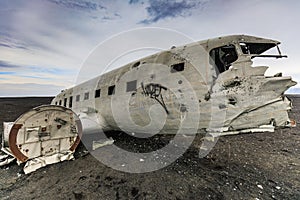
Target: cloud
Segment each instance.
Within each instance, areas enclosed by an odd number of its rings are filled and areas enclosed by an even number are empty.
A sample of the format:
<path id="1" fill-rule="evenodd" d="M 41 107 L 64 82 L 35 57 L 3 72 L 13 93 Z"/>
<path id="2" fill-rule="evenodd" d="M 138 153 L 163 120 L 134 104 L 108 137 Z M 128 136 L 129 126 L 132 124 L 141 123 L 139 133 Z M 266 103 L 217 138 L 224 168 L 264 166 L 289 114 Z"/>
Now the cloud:
<path id="1" fill-rule="evenodd" d="M 149 18 L 141 21 L 141 23 L 146 24 L 150 24 L 166 18 L 172 18 L 180 16 L 185 16 L 191 14 L 190 10 L 194 8 L 198 7 L 201 2 L 190 1 L 184 0 L 180 1 L 164 0 L 149 0 L 149 5 L 146 9 L 149 16 Z M 139 2 L 140 1 L 134 0 L 136 1 L 130 1 L 131 4 Z"/>
<path id="2" fill-rule="evenodd" d="M 40 0 L 30 1 L 18 0 L 12 1 L 6 0 L 0 2 L 0 72 L 15 72 L 15 74 L 1 74 L 0 83 L 34 83 L 48 85 L 55 84 L 61 89 L 73 86 L 76 80 L 76 76 L 88 56 L 98 44 L 118 33 L 132 29 L 147 27 L 151 24 L 164 28 L 174 29 L 198 40 L 232 34 L 249 34 L 282 40 L 281 50 L 290 56 L 287 60 L 277 60 L 272 63 L 266 63 L 266 58 L 261 65 L 270 65 L 268 72 L 271 76 L 278 72 L 293 76 L 295 80 L 300 81 L 300 68 L 297 68 L 299 62 L 298 50 L 300 45 L 300 41 L 296 40 L 299 31 L 295 25 L 299 16 L 298 9 L 300 5 L 298 0 L 288 5 L 282 1 L 276 1 L 272 2 L 256 0 L 250 1 L 242 1 L 232 0 L 228 1 L 216 0 L 133 0 L 124 1 L 120 0 L 111 1 L 107 0 Z M 119 48 L 127 44 L 131 47 L 139 37 L 133 37 L 128 40 L 122 41 L 115 46 Z M 106 66 L 98 63 L 103 61 L 95 58 L 95 64 L 102 72 Z M 97 73 L 90 71 L 87 78 L 93 78 Z M 110 46 L 103 51 L 108 53 L 115 50 Z M 273 21 L 277 17 L 276 13 L 281 13 L 281 18 Z M 172 43 L 177 40 L 167 37 Z M 247 13 L 246 10 L 253 10 L 252 14 Z M 154 40 L 158 40 L 162 37 L 158 35 Z"/>
<path id="3" fill-rule="evenodd" d="M 2 61 L 0 59 L 0 69 L 3 68 L 19 68 L 20 66 L 9 63 L 10 62 Z"/>
<path id="4" fill-rule="evenodd" d="M 139 0 L 130 0 L 129 3 L 130 4 L 138 4 L 136 3 L 142 2 L 143 4 L 143 1 Z"/>
<path id="5" fill-rule="evenodd" d="M 73 70 L 70 70 L 62 68 L 49 67 L 29 66 L 22 66 L 22 70 L 17 71 L 14 75 L 16 77 L 20 79 L 24 78 L 28 81 L 35 81 L 38 83 L 47 83 L 55 81 L 56 84 L 62 84 L 66 82 L 66 76 L 74 76 L 75 74 Z"/>
<path id="6" fill-rule="evenodd" d="M 1 43 L 0 42 L 0 46 L 10 48 L 14 48 L 12 46 L 7 44 Z"/>
<path id="7" fill-rule="evenodd" d="M 8 75 L 15 74 L 15 72 L 0 72 L 0 75 Z"/>
<path id="8" fill-rule="evenodd" d="M 45 84 L 27 83 L 23 84 L 5 83 L 0 83 L 1 90 L 0 91 L 0 97 L 15 96 L 53 96 L 59 93 L 62 88 L 59 86 L 54 85 L 50 84 Z"/>
<path id="9" fill-rule="evenodd" d="M 106 14 L 108 13 L 104 14 L 104 16 L 100 17 L 92 16 L 93 19 L 99 19 L 103 21 L 110 21 L 122 18 L 120 14 L 116 13 L 112 14 L 113 13 Z"/>
<path id="10" fill-rule="evenodd" d="M 51 67 L 53 68 L 47 67 L 47 68 L 45 67 L 32 66 L 28 67 L 29 70 L 35 73 L 54 74 L 52 75 L 66 75 L 72 73 L 74 73 L 70 70 L 69 70 L 61 68 L 57 68 Z"/>
<path id="11" fill-rule="evenodd" d="M 26 47 L 27 45 L 25 43 L 20 41 L 16 39 L 10 34 L 4 32 L 0 32 L 0 47 L 10 48 L 26 50 L 30 50 Z"/>
<path id="12" fill-rule="evenodd" d="M 101 9 L 105 9 L 107 8 L 102 5 L 101 4 L 89 1 L 79 0 L 48 0 L 48 1 L 67 8 L 72 9 L 83 11 L 89 11 L 87 12 L 101 10 Z"/>
<path id="13" fill-rule="evenodd" d="M 19 77 L 29 78 L 31 79 L 35 79 L 50 80 L 54 80 L 51 78 L 38 76 L 26 75 L 20 75 Z"/>
<path id="14" fill-rule="evenodd" d="M 21 45 L 10 44 L 6 43 L 1 43 L 0 41 L 0 47 L 10 48 L 17 49 L 30 50 L 26 47 Z"/>
<path id="15" fill-rule="evenodd" d="M 76 75 L 76 71 L 60 67 L 35 66 L 30 66 L 26 65 L 18 64 L 11 62 L 0 60 L 0 84 L 16 83 L 20 84 L 23 83 L 52 84 L 52 83 L 61 88 L 66 88 L 65 84 L 73 84 L 73 81 L 69 81 L 68 77 L 73 77 Z"/>

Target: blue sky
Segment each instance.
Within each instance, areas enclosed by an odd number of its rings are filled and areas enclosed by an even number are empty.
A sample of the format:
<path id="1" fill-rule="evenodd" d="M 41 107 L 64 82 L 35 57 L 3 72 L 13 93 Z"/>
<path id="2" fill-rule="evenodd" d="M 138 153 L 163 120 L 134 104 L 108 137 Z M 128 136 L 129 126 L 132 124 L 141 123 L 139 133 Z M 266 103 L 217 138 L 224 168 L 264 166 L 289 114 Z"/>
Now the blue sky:
<path id="1" fill-rule="evenodd" d="M 180 32 L 196 40 L 201 40 L 231 34 L 245 34 L 259 36 L 278 40 L 282 42 L 281 49 L 283 53 L 288 55 L 289 59 L 273 60 L 264 60 L 265 64 L 271 66 L 267 73 L 271 75 L 281 71 L 285 75 L 293 76 L 294 80 L 300 83 L 299 51 L 300 43 L 299 36 L 300 2 L 295 0 L 286 1 L 280 0 L 253 0 L 249 1 L 231 0 L 201 0 L 197 1 L 189 0 L 118 0 L 112 1 L 106 0 L 100 1 L 88 0 L 0 0 L 0 96 L 40 96 L 55 95 L 63 89 L 74 85 L 82 64 L 95 47 L 112 36 L 129 29 L 156 27 L 170 29 Z M 300 92 L 300 85 L 291 91 Z"/>

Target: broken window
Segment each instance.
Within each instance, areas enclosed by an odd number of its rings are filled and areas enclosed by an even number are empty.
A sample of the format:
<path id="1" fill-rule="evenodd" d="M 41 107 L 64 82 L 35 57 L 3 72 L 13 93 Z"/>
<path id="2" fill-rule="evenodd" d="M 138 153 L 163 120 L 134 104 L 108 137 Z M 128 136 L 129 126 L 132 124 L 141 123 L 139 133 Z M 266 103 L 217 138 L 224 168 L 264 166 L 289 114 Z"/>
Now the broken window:
<path id="1" fill-rule="evenodd" d="M 108 89 L 108 95 L 113 95 L 115 92 L 115 85 L 111 85 L 113 86 L 109 86 Z"/>
<path id="2" fill-rule="evenodd" d="M 219 73 L 221 73 L 227 70 L 228 70 L 232 63 L 236 61 L 238 58 L 238 56 L 234 45 L 230 44 L 231 45 L 227 45 L 215 48 L 211 50 L 209 54 L 211 59 L 210 58 L 210 63 L 215 65 L 218 70 Z"/>
<path id="3" fill-rule="evenodd" d="M 140 65 L 140 61 L 137 62 L 131 66 L 133 67 L 131 68 L 135 68 L 139 66 Z"/>
<path id="4" fill-rule="evenodd" d="M 76 102 L 80 101 L 80 95 L 77 95 L 76 98 Z"/>
<path id="5" fill-rule="evenodd" d="M 64 98 L 64 107 L 68 106 L 67 105 L 67 98 Z"/>
<path id="6" fill-rule="evenodd" d="M 84 100 L 88 100 L 89 98 L 89 92 L 86 92 L 84 95 Z"/>
<path id="7" fill-rule="evenodd" d="M 137 85 L 137 80 L 135 80 L 133 81 L 127 82 L 126 92 L 135 91 L 136 91 Z"/>
<path id="8" fill-rule="evenodd" d="M 241 42 L 240 45 L 241 48 L 243 53 L 246 54 L 260 54 L 276 46 L 276 44 L 272 43 L 251 43 Z"/>
<path id="9" fill-rule="evenodd" d="M 73 96 L 70 96 L 69 99 L 69 108 L 73 108 L 72 107 Z"/>
<path id="10" fill-rule="evenodd" d="M 182 71 L 184 70 L 184 63 L 180 63 L 172 65 L 171 66 L 171 73 Z"/>
<path id="11" fill-rule="evenodd" d="M 98 88 L 95 92 L 95 98 L 99 98 L 101 93 L 101 90 L 99 89 Z"/>

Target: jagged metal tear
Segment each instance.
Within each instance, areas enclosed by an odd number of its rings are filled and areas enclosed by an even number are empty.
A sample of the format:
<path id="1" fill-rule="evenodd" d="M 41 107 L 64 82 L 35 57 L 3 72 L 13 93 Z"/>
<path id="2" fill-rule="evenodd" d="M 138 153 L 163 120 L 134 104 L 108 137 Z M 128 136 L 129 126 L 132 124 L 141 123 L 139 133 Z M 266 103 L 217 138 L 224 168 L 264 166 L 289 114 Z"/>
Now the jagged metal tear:
<path id="1" fill-rule="evenodd" d="M 210 96 L 213 108 L 212 109 L 212 115 L 219 116 L 220 120 L 219 122 L 217 117 L 215 117 L 211 127 L 208 131 L 215 135 L 223 135 L 240 133 L 245 132 L 251 132 L 268 131 L 273 132 L 275 127 L 280 127 L 293 126 L 293 122 L 289 119 L 288 112 L 292 106 L 290 100 L 284 96 L 284 91 L 297 84 L 290 78 L 292 77 L 272 76 L 268 77 L 264 75 L 268 67 L 263 66 L 255 67 L 251 67 L 251 63 L 235 63 L 230 69 L 219 75 L 212 89 L 212 93 Z M 220 113 L 224 113 L 224 115 L 220 116 Z"/>

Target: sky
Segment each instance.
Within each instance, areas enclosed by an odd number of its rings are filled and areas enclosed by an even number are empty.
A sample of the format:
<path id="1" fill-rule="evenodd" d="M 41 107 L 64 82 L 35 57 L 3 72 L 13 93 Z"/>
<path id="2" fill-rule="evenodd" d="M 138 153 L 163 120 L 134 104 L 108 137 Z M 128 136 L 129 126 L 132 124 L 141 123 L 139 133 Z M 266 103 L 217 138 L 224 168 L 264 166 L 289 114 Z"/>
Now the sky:
<path id="1" fill-rule="evenodd" d="M 100 0 L 0 0 L 0 96 L 52 96 L 57 94 L 63 89 L 71 87 L 88 77 L 93 78 L 96 71 L 91 71 L 82 78 L 82 68 L 86 65 L 86 61 L 98 47 L 103 55 L 113 52 L 115 57 L 119 52 L 115 51 L 116 45 L 131 45 L 137 48 L 145 42 L 135 46 L 137 38 L 144 42 L 153 29 L 172 32 L 173 37 L 167 37 L 168 34 L 151 34 L 159 45 L 153 46 L 146 46 L 143 51 L 135 51 L 134 56 L 124 56 L 123 62 L 128 62 L 135 58 L 163 49 L 170 48 L 170 44 L 179 45 L 184 41 L 177 38 L 178 34 L 186 36 L 186 40 L 197 41 L 226 35 L 239 34 L 244 34 L 279 40 L 282 53 L 288 55 L 288 59 L 269 59 L 259 60 L 257 64 L 264 64 L 270 66 L 267 72 L 270 76 L 282 71 L 285 76 L 292 76 L 295 81 L 300 82 L 300 59 L 299 52 L 300 42 L 299 38 L 300 1 L 294 0 L 253 0 L 249 1 L 231 0 L 144 0 Z M 133 37 L 134 34 L 125 35 L 132 30 L 145 35 L 141 37 Z M 298 85 L 288 91 L 292 93 L 300 93 L 300 86 Z M 108 61 L 98 67 L 104 70 Z"/>

